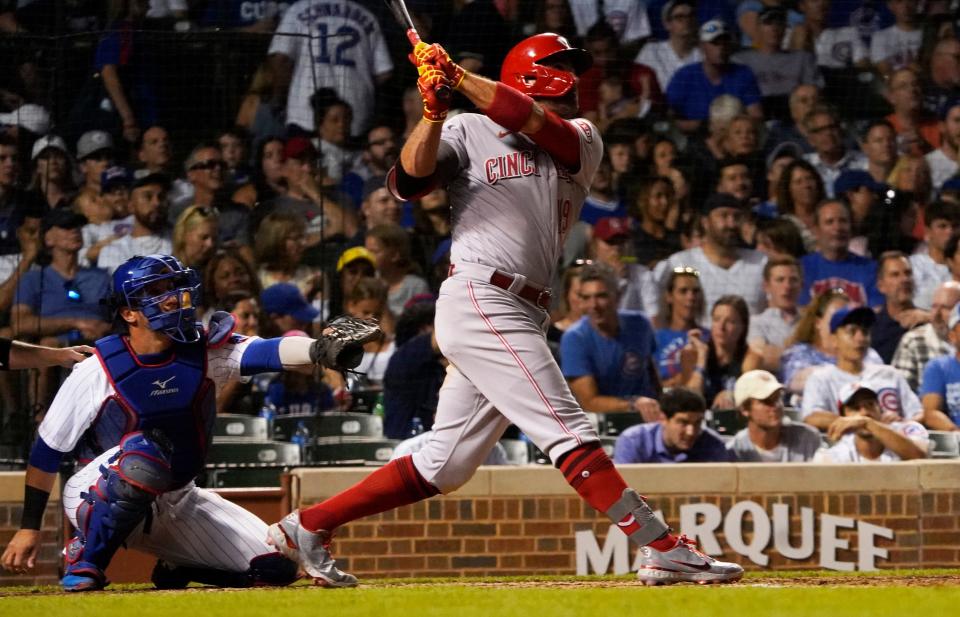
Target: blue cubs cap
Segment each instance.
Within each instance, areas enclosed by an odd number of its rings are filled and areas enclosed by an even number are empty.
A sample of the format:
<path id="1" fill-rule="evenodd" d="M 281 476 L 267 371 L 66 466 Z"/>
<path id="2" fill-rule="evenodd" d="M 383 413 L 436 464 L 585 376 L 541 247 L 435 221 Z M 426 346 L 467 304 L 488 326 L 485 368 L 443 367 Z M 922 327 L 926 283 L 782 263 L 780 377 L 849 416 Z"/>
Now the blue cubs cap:
<path id="1" fill-rule="evenodd" d="M 302 322 L 312 322 L 320 315 L 319 311 L 308 303 L 296 285 L 285 283 L 278 283 L 263 290 L 261 294 L 261 304 L 266 314 L 289 315 Z"/>
<path id="2" fill-rule="evenodd" d="M 847 306 L 836 311 L 832 316 L 830 320 L 830 332 L 835 333 L 840 327 L 850 324 L 855 324 L 870 328 L 876 322 L 876 315 L 874 311 L 867 307 L 859 307 Z"/>
<path id="3" fill-rule="evenodd" d="M 101 192 L 106 192 L 118 187 L 124 187 L 129 188 L 131 179 L 129 174 L 125 168 L 121 166 L 110 166 L 101 173 Z"/>

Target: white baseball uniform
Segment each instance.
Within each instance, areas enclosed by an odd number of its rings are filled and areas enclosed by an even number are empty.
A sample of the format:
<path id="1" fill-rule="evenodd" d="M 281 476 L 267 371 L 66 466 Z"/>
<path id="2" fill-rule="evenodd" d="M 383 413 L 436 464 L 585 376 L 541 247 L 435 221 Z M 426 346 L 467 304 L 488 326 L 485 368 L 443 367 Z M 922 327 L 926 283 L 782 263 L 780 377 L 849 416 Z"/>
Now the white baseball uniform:
<path id="1" fill-rule="evenodd" d="M 441 350 L 450 363 L 440 394 L 433 434 L 423 449 L 413 455 L 413 462 L 423 478 L 446 493 L 464 483 L 488 454 L 509 424 L 515 424 L 553 460 L 581 444 L 597 440 L 597 434 L 572 394 L 544 339 L 549 313 L 514 293 L 526 285 L 547 286 L 562 255 L 564 237 L 578 216 L 604 149 L 597 129 L 584 118 L 570 121 L 579 139 L 580 169 L 572 174 L 555 163 L 551 156 L 527 137 L 509 132 L 482 114 L 461 114 L 445 123 L 441 139 L 455 151 L 459 171 L 447 186 L 453 218 L 451 261 L 452 275 L 442 284 L 436 308 L 435 333 Z M 513 293 L 490 283 L 495 271 L 514 277 Z"/>
<path id="2" fill-rule="evenodd" d="M 253 557 L 275 552 L 274 548 L 266 543 L 267 525 L 255 515 L 208 490 L 199 488 L 192 482 L 187 486 L 161 495 L 153 503 L 148 532 L 144 531 L 146 522 L 139 525 L 126 539 L 125 546 L 150 553 L 173 565 L 204 567 L 239 572 L 247 570 Z M 61 452 L 71 452 L 96 418 L 106 400 L 116 393 L 98 358 L 94 355 L 77 364 L 58 392 L 39 428 L 39 436 L 52 448 Z M 77 526 L 76 511 L 82 500 L 80 493 L 89 490 L 101 474 L 100 467 L 119 449 L 113 446 L 74 474 L 64 486 L 62 500 L 65 513 L 73 525 Z M 216 385 L 217 391 L 230 380 L 239 377 L 241 355 L 253 338 L 248 338 L 236 343 L 230 342 L 207 352 L 207 375 Z"/>
<path id="3" fill-rule="evenodd" d="M 358 136 L 369 126 L 374 112 L 375 96 L 375 77 L 392 71 L 393 64 L 379 24 L 374 14 L 358 3 L 348 0 L 300 0 L 289 8 L 282 19 L 271 42 L 268 53 L 285 55 L 294 61 L 293 75 L 288 95 L 287 122 L 312 132 L 315 127 L 310 98 L 317 89 L 324 87 L 332 88 L 351 106 L 353 113 L 351 133 Z"/>
<path id="4" fill-rule="evenodd" d="M 866 364 L 860 374 L 848 373 L 833 365 L 825 365 L 814 370 L 807 379 L 804 389 L 801 410 L 803 418 L 815 411 L 827 411 L 839 414 L 839 393 L 844 384 L 857 383 L 876 392 L 882 412 L 892 411 L 908 420 L 922 412 L 922 404 L 901 373 L 896 369 L 888 365 L 876 364 Z"/>

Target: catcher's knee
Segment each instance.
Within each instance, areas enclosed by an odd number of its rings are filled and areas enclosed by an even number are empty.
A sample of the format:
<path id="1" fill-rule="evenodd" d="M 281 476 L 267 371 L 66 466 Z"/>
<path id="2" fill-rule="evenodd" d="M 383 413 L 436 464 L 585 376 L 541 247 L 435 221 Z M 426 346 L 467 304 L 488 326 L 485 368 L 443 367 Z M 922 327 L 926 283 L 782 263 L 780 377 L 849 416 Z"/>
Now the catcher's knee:
<path id="1" fill-rule="evenodd" d="M 296 581 L 298 577 L 298 564 L 278 553 L 270 553 L 255 557 L 250 562 L 248 573 L 251 584 L 255 586 L 286 586 Z"/>

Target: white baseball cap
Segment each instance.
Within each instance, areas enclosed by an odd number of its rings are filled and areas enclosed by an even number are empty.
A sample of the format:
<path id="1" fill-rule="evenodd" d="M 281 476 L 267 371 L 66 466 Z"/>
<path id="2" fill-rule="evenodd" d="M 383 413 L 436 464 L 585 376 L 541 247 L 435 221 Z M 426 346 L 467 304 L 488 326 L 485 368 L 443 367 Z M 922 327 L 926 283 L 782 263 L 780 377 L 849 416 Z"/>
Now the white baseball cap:
<path id="1" fill-rule="evenodd" d="M 785 387 L 778 381 L 774 375 L 767 371 L 763 370 L 752 370 L 743 374 L 737 379 L 734 389 L 734 397 L 735 405 L 739 407 L 748 399 L 764 400 Z"/>
<path id="2" fill-rule="evenodd" d="M 842 386 L 838 393 L 838 410 L 844 406 L 860 392 L 865 391 L 869 392 L 876 396 L 875 391 L 859 382 L 852 382 Z"/>
<path id="3" fill-rule="evenodd" d="M 49 134 L 38 139 L 33 146 L 31 156 L 31 160 L 35 160 L 43 151 L 49 148 L 60 150 L 64 155 L 69 157 L 69 153 L 66 144 L 62 138 L 53 134 Z"/>
<path id="4" fill-rule="evenodd" d="M 711 42 L 723 36 L 729 36 L 731 33 L 729 28 L 723 20 L 719 19 L 713 19 L 704 23 L 699 30 L 699 40 L 702 42 Z"/>
<path id="5" fill-rule="evenodd" d="M 39 105 L 27 103 L 8 113 L 0 113 L 0 125 L 9 126 L 16 126 L 24 128 L 36 134 L 41 135 L 47 132 L 50 126 L 50 116 L 46 109 Z"/>

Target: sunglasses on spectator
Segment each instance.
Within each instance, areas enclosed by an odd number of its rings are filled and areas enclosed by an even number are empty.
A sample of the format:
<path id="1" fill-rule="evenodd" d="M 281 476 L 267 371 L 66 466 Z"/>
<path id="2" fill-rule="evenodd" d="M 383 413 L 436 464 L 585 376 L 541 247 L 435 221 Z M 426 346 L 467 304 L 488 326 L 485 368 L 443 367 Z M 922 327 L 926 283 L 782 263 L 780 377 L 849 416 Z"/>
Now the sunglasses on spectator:
<path id="1" fill-rule="evenodd" d="M 209 171 L 218 168 L 222 169 L 226 167 L 226 165 L 222 160 L 214 159 L 209 159 L 209 160 L 197 162 L 188 167 L 190 171 L 205 170 Z"/>
<path id="2" fill-rule="evenodd" d="M 700 274 L 698 270 L 692 267 L 686 266 L 679 266 L 673 268 L 672 272 L 677 275 L 690 275 L 699 278 Z"/>

